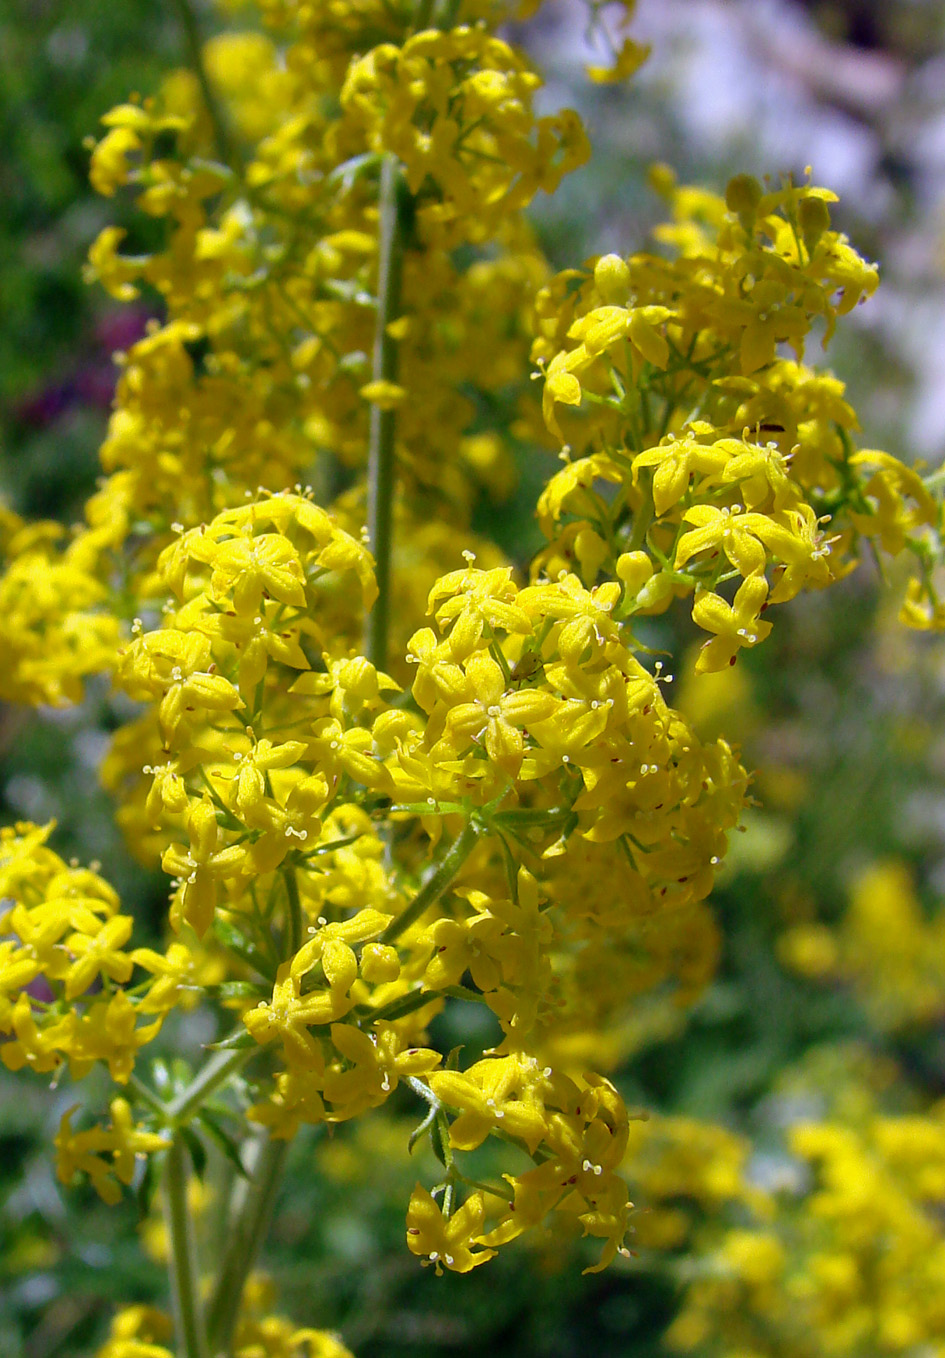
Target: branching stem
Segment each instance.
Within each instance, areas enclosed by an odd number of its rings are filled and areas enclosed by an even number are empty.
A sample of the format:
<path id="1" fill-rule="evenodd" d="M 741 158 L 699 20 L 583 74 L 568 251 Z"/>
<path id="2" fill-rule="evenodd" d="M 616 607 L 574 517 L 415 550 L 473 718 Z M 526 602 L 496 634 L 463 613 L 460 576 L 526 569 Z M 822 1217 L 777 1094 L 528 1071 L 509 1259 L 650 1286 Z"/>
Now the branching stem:
<path id="1" fill-rule="evenodd" d="M 165 1107 L 165 1116 L 169 1124 L 184 1125 L 214 1091 L 226 1082 L 249 1058 L 257 1048 L 238 1048 L 214 1053 L 191 1083 L 173 1100 Z"/>

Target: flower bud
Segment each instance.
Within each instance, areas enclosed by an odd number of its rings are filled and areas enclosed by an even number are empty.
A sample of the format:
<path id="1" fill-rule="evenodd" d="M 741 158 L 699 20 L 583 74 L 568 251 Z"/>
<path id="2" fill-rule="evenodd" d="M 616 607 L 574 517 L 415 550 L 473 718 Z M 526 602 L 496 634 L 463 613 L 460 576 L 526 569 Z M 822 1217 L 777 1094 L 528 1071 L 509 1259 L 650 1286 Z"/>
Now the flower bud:
<path id="1" fill-rule="evenodd" d="M 630 597 L 636 598 L 643 587 L 653 575 L 654 569 L 652 562 L 646 552 L 638 551 L 623 553 L 618 559 L 616 565 L 616 572 L 619 579 L 623 582 Z"/>
<path id="2" fill-rule="evenodd" d="M 594 268 L 594 280 L 595 286 L 603 302 L 612 305 L 625 305 L 628 299 L 630 287 L 630 273 L 626 263 L 619 255 L 612 253 L 603 256 L 598 260 Z"/>
<path id="3" fill-rule="evenodd" d="M 820 238 L 830 228 L 830 215 L 827 203 L 821 197 L 807 197 L 801 200 L 798 209 L 798 225 L 809 255 L 812 255 Z"/>
<path id="4" fill-rule="evenodd" d="M 575 540 L 575 549 L 578 561 L 591 583 L 596 577 L 607 555 L 607 545 L 601 536 L 588 527 L 578 533 Z"/>
<path id="5" fill-rule="evenodd" d="M 744 229 L 749 233 L 752 229 L 758 207 L 762 197 L 762 188 L 757 179 L 747 174 L 739 174 L 731 179 L 726 188 L 725 200 L 728 210 L 736 214 Z"/>
<path id="6" fill-rule="evenodd" d="M 673 595 L 673 582 L 667 575 L 660 573 L 651 577 L 643 586 L 637 594 L 637 603 L 641 608 L 658 612 L 666 608 Z"/>
<path id="7" fill-rule="evenodd" d="M 361 962 L 361 974 L 364 980 L 370 984 L 378 984 L 396 980 L 400 973 L 400 958 L 395 948 L 378 943 L 367 943 L 362 951 Z"/>

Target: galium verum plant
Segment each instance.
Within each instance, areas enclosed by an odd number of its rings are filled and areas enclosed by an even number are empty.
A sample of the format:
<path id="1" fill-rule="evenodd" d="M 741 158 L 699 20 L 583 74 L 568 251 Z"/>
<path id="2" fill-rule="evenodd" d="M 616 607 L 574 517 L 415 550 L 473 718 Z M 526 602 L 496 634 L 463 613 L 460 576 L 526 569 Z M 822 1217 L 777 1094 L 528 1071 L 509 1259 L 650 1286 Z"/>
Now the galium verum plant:
<path id="1" fill-rule="evenodd" d="M 407 1085 L 443 1170 L 440 1184 L 417 1185 L 407 1211 L 407 1248 L 437 1268 L 467 1272 L 551 1216 L 602 1242 L 597 1270 L 625 1251 L 631 1208 L 623 1176 L 629 1115 L 612 1083 L 585 1068 L 588 1053 L 639 998 L 670 991 L 684 1004 L 712 977 L 718 938 L 706 898 L 748 794 L 748 777 L 724 739 L 705 744 L 666 699 L 638 622 L 686 600 L 706 639 L 697 668 L 718 671 L 770 634 L 776 606 L 844 577 L 868 549 L 915 559 L 902 616 L 913 626 L 943 623 L 935 582 L 940 506 L 927 483 L 891 455 L 855 446 L 856 420 L 838 380 L 803 363 L 812 327 L 824 334 L 877 286 L 877 273 L 830 224 L 831 193 L 806 182 L 767 187 L 740 175 L 720 198 L 653 171 L 670 210 L 657 253 L 611 254 L 551 277 L 522 212 L 590 154 L 577 114 L 535 115 L 536 72 L 496 30 L 522 8 L 499 0 L 260 0 L 263 31 L 229 31 L 202 44 L 186 10 L 193 69 L 172 72 L 154 97 L 113 108 L 91 156 L 91 181 L 101 194 L 127 193 L 165 228 L 162 249 L 132 256 L 111 226 L 91 246 L 89 273 L 119 300 L 159 296 L 163 315 L 124 356 L 97 489 L 74 531 L 3 512 L 1 694 L 11 702 L 75 704 L 89 675 L 105 674 L 138 708 L 115 735 L 102 772 L 132 852 L 170 879 L 166 947 L 132 947 L 133 924 L 108 882 L 49 847 L 51 828 L 22 823 L 2 831 L 1 1056 L 7 1067 L 78 1080 L 103 1065 L 118 1088 L 101 1122 L 80 1127 L 68 1112 L 55 1139 L 60 1179 L 86 1174 L 106 1202 L 117 1201 L 143 1156 L 160 1161 L 175 1319 L 135 1306 L 118 1316 L 103 1358 L 240 1352 L 342 1354 L 331 1336 L 240 1310 L 288 1144 L 302 1126 L 362 1117 Z M 254 1167 L 219 1275 L 204 1289 L 185 1198 L 189 1161 L 212 1099 L 230 1108 L 229 1149 Z M 476 494 L 508 486 L 513 440 L 561 454 L 537 507 L 546 542 L 524 579 L 468 526 Z M 175 1010 L 201 1004 L 217 1015 L 219 1039 L 190 1082 L 157 1079 L 144 1054 Z M 485 1005 L 495 1021 L 496 1045 L 470 1064 L 435 1047 L 429 1025 L 446 1005 Z M 612 40 L 596 2 L 588 20 L 614 57 L 593 79 L 623 79 L 647 54 L 622 31 L 633 5 L 625 2 Z M 506 1146 L 507 1173 L 478 1182 L 467 1157 L 491 1137 Z"/>

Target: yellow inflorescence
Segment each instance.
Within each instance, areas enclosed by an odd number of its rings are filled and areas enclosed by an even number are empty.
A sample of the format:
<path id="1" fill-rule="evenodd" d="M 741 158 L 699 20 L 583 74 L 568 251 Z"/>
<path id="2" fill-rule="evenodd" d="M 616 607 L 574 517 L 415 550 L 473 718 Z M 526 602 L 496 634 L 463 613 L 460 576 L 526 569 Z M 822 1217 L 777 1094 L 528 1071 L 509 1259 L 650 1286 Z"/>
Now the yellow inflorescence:
<path id="1" fill-rule="evenodd" d="M 626 1249 L 630 1207 L 622 1165 L 656 1209 L 640 1235 L 675 1246 L 690 1228 L 674 1197 L 767 1211 L 745 1179 L 743 1146 L 719 1129 L 665 1120 L 639 1137 L 613 1084 L 584 1066 L 588 1052 L 613 1067 L 638 1002 L 690 1002 L 713 976 L 719 936 L 706 900 L 747 797 L 748 777 L 725 740 L 703 741 L 667 700 L 634 626 L 686 597 L 706 640 L 696 670 L 721 670 L 772 632 L 769 608 L 843 577 L 869 544 L 918 561 L 903 612 L 919 626 L 941 621 L 934 581 L 940 506 L 919 476 L 886 453 L 854 447 L 855 417 L 836 378 L 804 366 L 804 344 L 815 323 L 827 332 L 877 285 L 877 273 L 830 224 L 831 193 L 808 184 L 767 187 L 740 175 L 722 198 L 654 176 L 670 202 L 664 254 L 608 255 L 552 278 L 520 212 L 589 153 L 577 114 L 535 115 L 539 76 L 493 29 L 515 8 L 490 0 L 459 4 L 454 26 L 413 28 L 397 7 L 368 0 L 262 0 L 268 32 L 222 34 L 206 47 L 201 75 L 175 73 L 154 99 L 114 108 L 92 153 L 92 182 L 106 197 L 125 190 L 166 227 L 163 248 L 129 257 L 114 226 L 92 245 L 89 270 L 117 299 L 158 295 L 165 315 L 124 356 L 97 489 L 74 533 L 3 514 L 1 694 L 15 702 L 75 703 L 88 675 L 104 673 L 139 709 L 116 734 L 102 773 L 135 856 L 171 879 L 166 947 L 129 947 L 132 923 L 97 873 L 62 863 L 34 825 L 2 832 L 0 1017 L 5 1065 L 83 1075 L 99 1061 L 121 1085 L 170 1012 L 201 1002 L 237 1019 L 253 1098 L 247 1117 L 286 1140 L 304 1123 L 342 1122 L 383 1104 L 400 1084 L 420 1095 L 446 1174 L 432 1190 L 418 1185 L 408 1207 L 408 1248 L 436 1266 L 466 1272 L 552 1213 L 603 1243 L 598 1268 Z M 770 1225 L 751 1225 L 724 1238 L 716 1278 L 695 1286 L 672 1339 L 698 1348 L 723 1300 L 778 1317 L 788 1294 L 820 1316 L 847 1284 L 827 1278 L 812 1234 L 805 1269 L 785 1282 L 787 1248 Z M 879 1231 L 897 1219 L 930 1279 L 941 1247 L 936 1225 L 900 1194 L 907 1134 L 881 1117 L 866 1133 L 796 1130 L 793 1152 L 825 1181 L 810 1218 L 828 1232 L 853 1211 L 845 1186 L 877 1164 L 895 1187 L 871 1207 Z M 526 582 L 468 527 L 478 487 L 508 491 L 510 420 L 516 435 L 567 447 L 537 506 L 545 538 Z M 62 1179 L 84 1172 L 108 1202 L 167 1138 L 130 1090 L 111 1102 L 109 1125 L 76 1131 L 67 1112 L 56 1140 Z M 389 674 L 362 653 L 361 632 L 379 588 L 364 537 L 366 453 L 381 420 L 393 421 L 396 483 Z M 462 1001 L 487 1010 L 495 1045 L 463 1068 L 431 1045 L 430 1020 Z M 379 180 L 396 165 L 402 274 L 392 320 L 380 333 Z M 334 1340 L 268 1317 L 241 1321 L 233 1352 L 341 1355 Z M 118 1318 L 105 1358 L 167 1354 L 164 1318 L 138 1307 Z M 496 1133 L 531 1163 L 485 1189 L 463 1174 L 463 1157 Z M 629 38 L 593 78 L 619 78 L 645 55 Z M 368 355 L 392 343 L 397 370 L 378 370 Z M 867 968 L 851 935 L 844 968 Z M 529 342 L 543 398 L 526 379 Z M 887 1338 L 905 1313 L 890 1303 Z"/>

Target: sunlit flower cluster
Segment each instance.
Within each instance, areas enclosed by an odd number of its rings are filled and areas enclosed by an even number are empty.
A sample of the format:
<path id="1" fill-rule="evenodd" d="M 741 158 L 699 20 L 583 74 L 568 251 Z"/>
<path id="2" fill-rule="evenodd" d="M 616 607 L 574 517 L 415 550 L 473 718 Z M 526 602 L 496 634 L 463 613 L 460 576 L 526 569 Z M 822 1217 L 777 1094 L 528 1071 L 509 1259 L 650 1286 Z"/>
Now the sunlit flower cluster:
<path id="1" fill-rule="evenodd" d="M 73 533 L 3 513 L 1 695 L 21 703 L 76 703 L 90 674 L 109 676 L 120 720 L 101 774 L 135 858 L 167 876 L 167 937 L 130 948 L 133 922 L 98 871 L 64 864 L 33 824 L 2 832 L 1 1054 L 6 1067 L 81 1078 L 98 1063 L 124 1088 L 95 1127 L 67 1111 L 56 1139 L 60 1179 L 83 1175 L 112 1203 L 146 1157 L 162 1156 L 183 1331 L 199 1331 L 200 1287 L 180 1290 L 189 1247 L 179 1211 L 201 1101 L 217 1090 L 272 1161 L 304 1124 L 344 1123 L 397 1098 L 412 1100 L 444 1175 L 409 1199 L 407 1247 L 437 1270 L 469 1271 L 550 1217 L 598 1241 L 595 1271 L 626 1252 L 632 1217 L 625 1172 L 653 1210 L 640 1240 L 679 1247 L 692 1224 L 677 1200 L 766 1211 L 746 1179 L 744 1144 L 721 1128 L 662 1118 L 641 1132 L 609 1078 L 638 1002 L 689 1004 L 712 979 L 720 944 L 708 897 L 748 796 L 749 779 L 729 742 L 703 740 L 664 697 L 662 669 L 633 629 L 685 597 L 707 640 L 696 669 L 721 670 L 771 633 L 767 609 L 844 576 L 868 539 L 889 555 L 911 548 L 920 566 L 905 612 L 931 607 L 939 506 L 920 476 L 886 453 L 854 449 L 855 417 L 837 380 L 802 365 L 811 326 L 833 327 L 877 285 L 877 274 L 830 225 L 827 190 L 734 179 L 724 199 L 656 177 L 672 206 L 662 254 L 609 255 L 552 279 L 520 211 L 589 154 L 576 113 L 535 114 L 538 74 L 495 30 L 512 10 L 497 0 L 441 5 L 263 0 L 266 31 L 220 34 L 153 97 L 114 108 L 92 153 L 91 180 L 104 196 L 127 193 L 165 228 L 161 247 L 133 257 L 113 226 L 92 245 L 89 271 L 117 300 L 158 299 L 162 315 L 125 355 L 101 463 L 104 476 Z M 537 506 L 546 541 L 525 579 L 469 526 L 477 495 L 510 489 L 510 433 L 568 445 Z M 898 1124 L 886 1118 L 868 1133 L 797 1131 L 794 1151 L 828 1181 L 841 1161 L 846 1184 L 878 1155 L 891 1184 L 875 1229 L 906 1213 L 907 1253 L 937 1285 L 926 1202 L 894 1198 L 908 1166 Z M 747 1316 L 778 1311 L 787 1249 L 768 1227 L 726 1236 L 719 1268 Z M 189 1087 L 136 1057 L 177 1011 L 200 1003 L 213 1018 L 217 1049 Z M 340 1343 L 265 1311 L 212 1332 L 232 1353 L 344 1358 Z M 136 1306 L 121 1313 L 100 1358 L 166 1358 L 172 1328 L 164 1315 Z M 432 1022 L 456 1005 L 478 1005 L 491 1035 L 478 1051 L 440 1051 Z M 719 1305 L 718 1280 L 692 1291 L 673 1342 L 694 1348 Z M 630 73 L 645 54 L 628 36 L 591 75 L 602 82 Z M 484 1184 L 470 1158 L 489 1139 L 509 1157 Z M 824 1307 L 812 1263 L 791 1294 Z M 811 1219 L 836 1220 L 826 1187 Z M 529 332 L 542 389 L 527 381 Z"/>
<path id="2" fill-rule="evenodd" d="M 662 167 L 654 176 L 673 208 L 673 221 L 656 233 L 673 254 L 609 255 L 558 276 L 538 296 L 539 333 L 531 352 L 542 373 L 544 419 L 566 462 L 538 503 L 549 546 L 537 561 L 543 570 L 576 569 L 587 584 L 615 573 L 627 586 L 619 617 L 663 612 L 675 598 L 693 596 L 692 618 L 709 636 L 697 665 L 701 672 L 721 669 L 771 633 L 766 609 L 842 577 L 854 567 L 867 540 L 894 556 L 909 547 L 916 562 L 902 616 L 910 625 L 931 626 L 922 603 L 936 600 L 932 572 L 937 559 L 940 506 L 917 473 L 883 451 L 857 450 L 851 438 L 857 422 L 837 380 L 803 365 L 805 341 L 816 320 L 824 323 L 826 345 L 840 318 L 875 290 L 879 276 L 830 225 L 831 193 L 808 184 L 768 190 L 746 175 L 732 180 L 723 198 L 677 185 Z"/>

